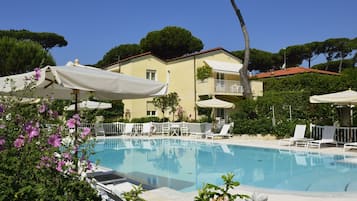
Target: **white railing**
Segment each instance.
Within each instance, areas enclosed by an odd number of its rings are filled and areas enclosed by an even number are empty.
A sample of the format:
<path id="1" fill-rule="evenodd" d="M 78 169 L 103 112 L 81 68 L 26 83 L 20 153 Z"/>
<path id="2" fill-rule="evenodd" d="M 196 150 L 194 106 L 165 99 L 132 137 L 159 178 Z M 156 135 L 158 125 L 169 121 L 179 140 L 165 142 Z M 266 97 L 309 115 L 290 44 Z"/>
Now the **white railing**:
<path id="1" fill-rule="evenodd" d="M 212 124 L 207 122 L 201 123 L 176 122 L 152 122 L 152 126 L 153 125 L 155 129 L 153 134 L 170 134 L 170 128 L 176 128 L 180 130 L 180 132 L 182 128 L 185 128 L 188 134 L 204 134 L 212 128 Z M 104 135 L 107 136 L 115 136 L 122 135 L 125 127 L 125 123 L 121 122 L 115 122 L 111 123 L 98 123 L 96 124 L 97 125 L 85 123 L 87 124 L 82 124 L 81 127 L 89 127 L 93 129 L 93 133 L 95 134 L 95 129 L 96 127 L 100 127 L 104 128 Z M 140 133 L 142 129 L 143 123 L 135 123 L 133 129 L 133 134 L 140 134 Z"/>
<path id="2" fill-rule="evenodd" d="M 357 141 L 357 127 L 336 127 L 335 136 L 335 140 L 339 143 L 353 142 Z M 318 140 L 322 138 L 322 131 L 324 127 L 324 126 L 313 125 L 311 128 L 310 137 Z"/>
<path id="3" fill-rule="evenodd" d="M 241 81 L 229 80 L 215 79 L 215 92 L 222 93 L 243 93 L 243 87 L 240 82 Z"/>

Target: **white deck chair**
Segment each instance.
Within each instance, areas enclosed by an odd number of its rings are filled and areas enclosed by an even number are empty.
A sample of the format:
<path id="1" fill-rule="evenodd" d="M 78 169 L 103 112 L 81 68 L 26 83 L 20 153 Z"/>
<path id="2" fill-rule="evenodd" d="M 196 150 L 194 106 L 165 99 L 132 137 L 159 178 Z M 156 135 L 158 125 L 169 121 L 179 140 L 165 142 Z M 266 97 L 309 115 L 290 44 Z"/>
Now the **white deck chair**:
<path id="1" fill-rule="evenodd" d="M 151 134 L 152 124 L 151 122 L 148 123 L 143 123 L 141 133 L 141 135 L 146 135 L 151 136 L 152 132 Z"/>
<path id="2" fill-rule="evenodd" d="M 98 136 L 105 136 L 105 131 L 103 125 L 104 124 L 95 124 L 94 131 L 95 131 L 95 135 Z"/>
<path id="3" fill-rule="evenodd" d="M 345 143 L 344 145 L 344 149 L 343 150 L 345 151 L 349 149 L 355 149 L 353 148 L 357 149 L 357 142 L 348 142 L 350 143 Z"/>
<path id="4" fill-rule="evenodd" d="M 123 135 L 132 135 L 133 134 L 133 130 L 134 124 L 132 123 L 125 123 L 125 127 L 123 133 Z"/>
<path id="5" fill-rule="evenodd" d="M 335 144 L 337 148 L 338 145 L 334 138 L 335 136 L 335 132 L 336 128 L 333 126 L 324 126 L 323 130 L 322 131 L 322 138 L 321 140 L 317 140 L 309 141 L 308 143 L 308 147 L 316 147 L 321 148 L 321 145 L 326 144 Z"/>
<path id="6" fill-rule="evenodd" d="M 227 124 L 223 125 L 223 126 L 220 132 L 221 133 L 207 133 L 206 135 L 206 139 L 211 138 L 213 141 L 214 137 L 218 137 L 227 138 L 232 137 L 232 135 L 228 133 L 229 130 L 231 126 L 230 124 Z"/>
<path id="7" fill-rule="evenodd" d="M 281 139 L 278 141 L 279 145 L 288 144 L 289 146 L 293 145 L 298 141 L 302 141 L 308 139 L 304 137 L 306 129 L 306 125 L 296 125 L 295 128 L 293 137 L 282 139 Z"/>

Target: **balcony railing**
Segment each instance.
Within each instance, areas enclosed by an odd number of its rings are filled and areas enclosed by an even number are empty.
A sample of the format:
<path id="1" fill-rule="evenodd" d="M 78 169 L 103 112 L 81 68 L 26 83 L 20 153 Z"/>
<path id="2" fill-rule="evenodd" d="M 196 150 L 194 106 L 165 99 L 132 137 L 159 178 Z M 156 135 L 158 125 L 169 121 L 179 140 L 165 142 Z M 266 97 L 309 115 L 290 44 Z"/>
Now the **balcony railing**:
<path id="1" fill-rule="evenodd" d="M 215 79 L 215 92 L 218 93 L 239 93 L 239 94 L 243 93 L 243 87 L 240 82 L 241 81 L 229 80 Z"/>

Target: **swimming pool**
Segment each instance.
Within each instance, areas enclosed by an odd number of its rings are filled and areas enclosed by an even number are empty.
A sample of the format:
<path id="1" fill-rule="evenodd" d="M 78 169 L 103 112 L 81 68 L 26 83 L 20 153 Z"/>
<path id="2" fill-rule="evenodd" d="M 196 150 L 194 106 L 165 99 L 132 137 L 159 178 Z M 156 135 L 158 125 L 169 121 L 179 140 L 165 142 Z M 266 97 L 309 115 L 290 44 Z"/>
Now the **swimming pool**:
<path id="1" fill-rule="evenodd" d="M 194 191 L 201 188 L 204 183 L 223 184 L 221 176 L 229 172 L 235 175 L 234 180 L 239 181 L 242 185 L 279 190 L 314 192 L 357 192 L 357 164 L 344 162 L 344 156 L 338 155 L 324 155 L 316 153 L 282 151 L 277 149 L 261 148 L 222 144 L 209 142 L 203 142 L 173 139 L 110 138 L 112 139 L 98 139 L 95 146 L 95 153 L 90 160 L 99 160 L 101 165 L 115 170 L 141 182 L 156 187 L 167 187 L 184 192 Z"/>

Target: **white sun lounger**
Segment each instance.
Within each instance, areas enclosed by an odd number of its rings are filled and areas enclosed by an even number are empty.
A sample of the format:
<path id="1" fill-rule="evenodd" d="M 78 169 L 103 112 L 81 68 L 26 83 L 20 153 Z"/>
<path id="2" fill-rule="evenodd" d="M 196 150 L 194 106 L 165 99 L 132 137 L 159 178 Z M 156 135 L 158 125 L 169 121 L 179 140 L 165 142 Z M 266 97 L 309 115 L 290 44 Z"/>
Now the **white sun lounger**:
<path id="1" fill-rule="evenodd" d="M 152 132 L 151 134 L 152 124 L 151 122 L 147 123 L 143 123 L 141 133 L 141 135 L 145 136 L 143 135 L 151 136 Z"/>
<path id="2" fill-rule="evenodd" d="M 338 145 L 334 138 L 335 136 L 335 132 L 336 128 L 333 126 L 324 126 L 323 130 L 322 131 L 322 139 L 318 140 L 309 141 L 308 143 L 308 147 L 314 147 L 321 148 L 321 145 L 326 144 L 335 144 L 337 148 Z"/>
<path id="3" fill-rule="evenodd" d="M 207 133 L 206 135 L 206 139 L 211 138 L 213 141 L 214 137 L 218 137 L 227 138 L 232 137 L 232 135 L 228 133 L 229 130 L 231 126 L 231 124 L 227 124 L 223 125 L 223 126 L 220 132 L 221 133 Z"/>
<path id="4" fill-rule="evenodd" d="M 125 123 L 125 127 L 123 133 L 123 135 L 132 135 L 133 134 L 133 130 L 134 124 L 132 123 Z"/>
<path id="5" fill-rule="evenodd" d="M 357 149 L 357 142 L 348 142 L 350 143 L 345 143 L 344 145 L 344 149 L 342 150 L 346 151 L 348 149 L 355 149 L 353 148 Z"/>
<path id="6" fill-rule="evenodd" d="M 282 139 L 279 140 L 278 143 L 280 145 L 286 144 L 290 146 L 295 144 L 297 142 L 306 141 L 310 139 L 304 137 L 306 129 L 306 125 L 296 125 L 295 128 L 293 137 Z"/>

